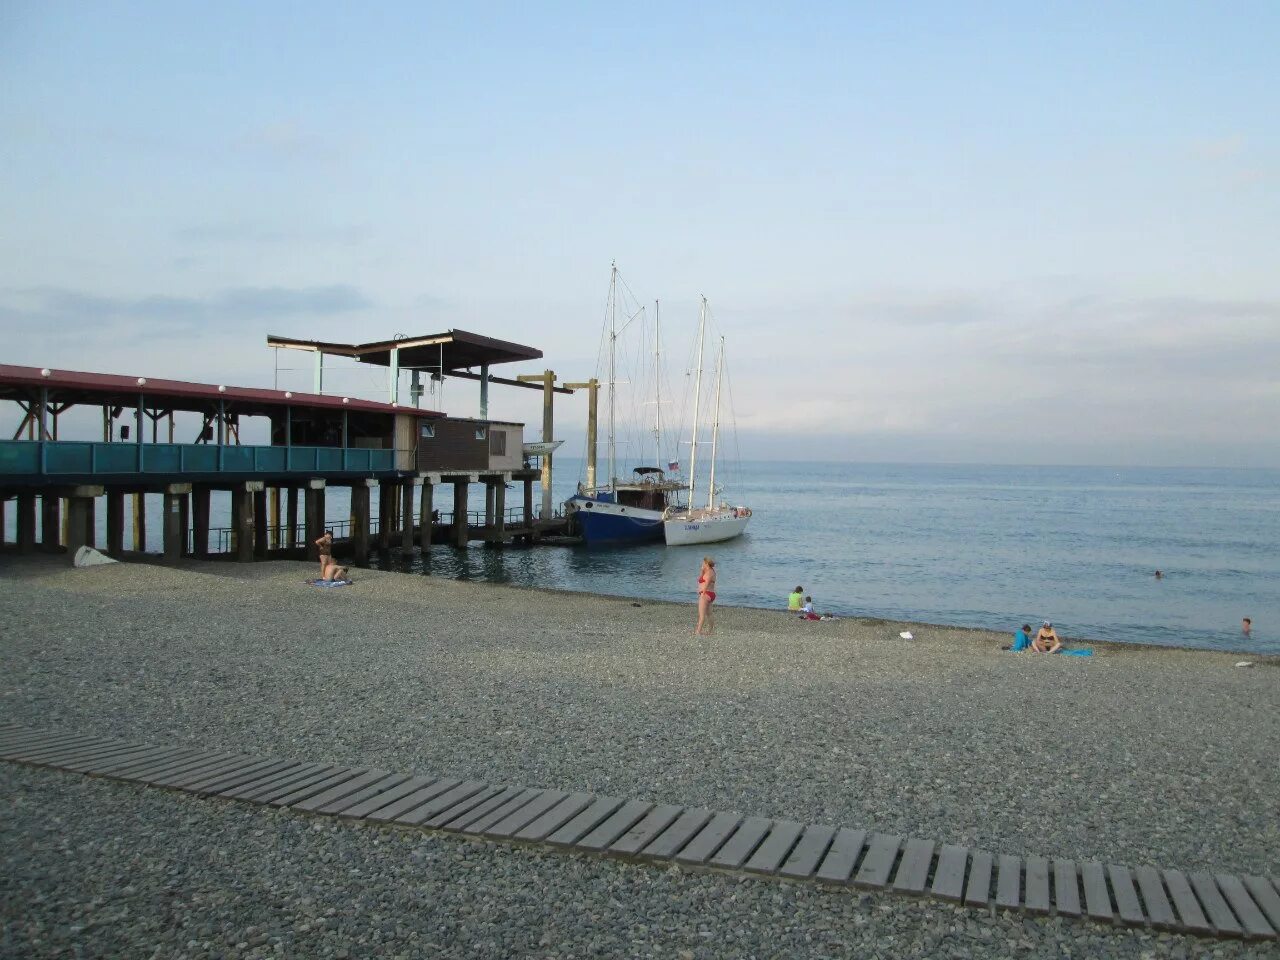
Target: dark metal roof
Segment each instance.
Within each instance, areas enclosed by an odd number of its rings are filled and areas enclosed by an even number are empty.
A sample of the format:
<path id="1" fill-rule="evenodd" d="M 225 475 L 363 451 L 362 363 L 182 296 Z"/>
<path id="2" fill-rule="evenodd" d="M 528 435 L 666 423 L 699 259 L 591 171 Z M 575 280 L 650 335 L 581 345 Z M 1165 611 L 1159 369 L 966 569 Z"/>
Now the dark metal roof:
<path id="1" fill-rule="evenodd" d="M 450 330 L 442 333 L 408 337 L 362 344 L 345 344 L 297 339 L 273 335 L 267 337 L 267 346 L 301 350 L 354 358 L 361 362 L 390 366 L 392 349 L 399 350 L 399 365 L 403 368 L 436 369 L 446 373 L 478 366 L 541 359 L 542 351 L 532 347 L 487 337 L 462 330 Z"/>
<path id="2" fill-rule="evenodd" d="M 178 411 L 207 412 L 220 400 L 232 405 L 235 412 L 250 415 L 267 413 L 272 408 L 289 406 L 298 409 L 350 410 L 388 415 L 398 413 L 435 418 L 445 417 L 442 412 L 352 398 L 246 387 L 222 386 L 181 381 L 50 369 L 46 377 L 42 368 L 0 364 L 0 399 L 26 398 L 33 389 L 48 388 L 55 400 L 98 404 L 110 402 L 132 407 L 141 393 L 148 405 Z"/>

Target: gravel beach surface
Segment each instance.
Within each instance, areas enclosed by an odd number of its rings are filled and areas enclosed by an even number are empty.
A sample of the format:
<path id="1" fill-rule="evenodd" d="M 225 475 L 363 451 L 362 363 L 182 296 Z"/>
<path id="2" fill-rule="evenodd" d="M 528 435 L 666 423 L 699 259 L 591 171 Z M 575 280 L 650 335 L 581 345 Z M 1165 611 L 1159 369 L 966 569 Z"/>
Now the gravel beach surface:
<path id="1" fill-rule="evenodd" d="M 1237 669 L 1238 654 L 1096 645 L 1091 659 L 1001 653 L 1007 634 L 875 621 L 799 622 L 779 612 L 722 608 L 713 638 L 692 637 L 692 607 L 362 571 L 352 588 L 309 588 L 309 563 L 117 565 L 75 571 L 59 560 L 0 558 L 0 720 L 58 730 L 592 792 L 902 833 L 1004 852 L 1274 875 L 1280 844 L 1280 675 L 1275 658 Z M 943 905 L 637 867 L 313 819 L 0 764 L 15 815 L 5 821 L 6 947 L 27 943 L 20 955 L 57 955 L 78 912 L 125 916 L 94 928 L 93 945 L 126 930 L 141 944 L 168 924 L 204 924 L 192 936 L 85 955 L 228 955 L 227 936 L 287 925 L 241 953 L 280 944 L 288 955 L 319 955 L 295 929 L 308 888 L 340 918 L 324 941 L 355 956 L 371 955 L 352 938 L 382 932 L 386 955 L 424 955 L 404 930 L 459 956 L 652 956 L 1010 955 L 1243 955 L 1261 949 L 949 908 Z M 10 908 L 33 895 L 45 897 L 28 917 Z M 119 890 L 132 883 L 136 900 L 108 907 Z M 176 913 L 171 901 L 207 893 Z M 559 915 L 593 918 L 578 930 Z M 725 939 L 736 922 L 745 940 Z"/>

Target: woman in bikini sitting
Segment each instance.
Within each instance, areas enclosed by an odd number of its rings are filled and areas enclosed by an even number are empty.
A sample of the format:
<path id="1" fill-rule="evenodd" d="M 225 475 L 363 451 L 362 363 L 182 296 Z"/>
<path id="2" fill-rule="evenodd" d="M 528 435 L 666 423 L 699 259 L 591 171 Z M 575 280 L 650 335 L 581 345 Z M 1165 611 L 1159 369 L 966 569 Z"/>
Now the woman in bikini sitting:
<path id="1" fill-rule="evenodd" d="M 704 557 L 698 582 L 698 620 L 694 635 L 711 635 L 714 628 L 714 620 L 712 612 L 712 606 L 716 598 L 715 589 L 716 580 L 715 561 L 710 557 Z"/>

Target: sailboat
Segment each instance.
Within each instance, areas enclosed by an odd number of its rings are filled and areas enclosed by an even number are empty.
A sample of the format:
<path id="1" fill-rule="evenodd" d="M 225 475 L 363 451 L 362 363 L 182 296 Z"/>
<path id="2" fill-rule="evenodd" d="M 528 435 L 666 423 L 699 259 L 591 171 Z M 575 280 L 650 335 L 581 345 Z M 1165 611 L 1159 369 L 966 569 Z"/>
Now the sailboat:
<path id="1" fill-rule="evenodd" d="M 628 480 L 622 481 L 617 477 L 616 372 L 617 337 L 640 313 L 627 318 L 620 329 L 617 323 L 617 273 L 616 262 L 612 267 L 607 315 L 609 340 L 608 371 L 608 476 L 605 484 L 598 484 L 591 468 L 585 485 L 580 483 L 576 494 L 564 503 L 567 515 L 587 546 L 636 544 L 662 541 L 664 537 L 664 518 L 669 509 L 679 506 L 678 499 L 684 488 L 683 481 L 668 478 L 661 466 L 637 466 Z M 655 333 L 655 408 L 654 433 L 656 462 L 661 463 L 660 339 Z M 655 330 L 658 322 L 655 308 Z"/>
<path id="2" fill-rule="evenodd" d="M 753 513 L 748 507 L 731 505 L 723 501 L 716 503 L 717 490 L 715 480 L 721 409 L 721 390 L 724 368 L 724 337 L 720 337 L 716 366 L 716 379 L 709 481 L 705 508 L 694 507 L 697 478 L 697 458 L 701 385 L 705 337 L 707 301 L 703 296 L 699 327 L 698 367 L 695 392 L 688 495 L 688 505 L 668 507 L 663 519 L 664 537 L 668 546 L 703 544 L 730 540 L 743 533 Z"/>

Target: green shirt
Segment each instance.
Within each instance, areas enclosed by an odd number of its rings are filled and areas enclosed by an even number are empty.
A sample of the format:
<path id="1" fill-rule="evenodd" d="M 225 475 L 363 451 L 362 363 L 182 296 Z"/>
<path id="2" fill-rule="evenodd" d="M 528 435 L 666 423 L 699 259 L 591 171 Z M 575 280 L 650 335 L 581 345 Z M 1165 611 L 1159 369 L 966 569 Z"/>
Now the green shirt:
<path id="1" fill-rule="evenodd" d="M 798 611 L 801 609 L 803 600 L 803 593 L 800 591 L 789 594 L 788 601 L 788 611 Z"/>

